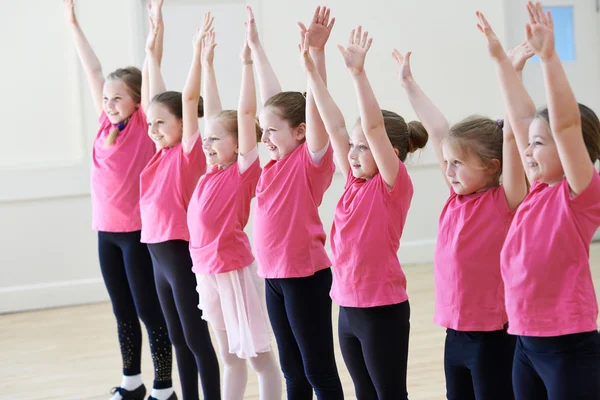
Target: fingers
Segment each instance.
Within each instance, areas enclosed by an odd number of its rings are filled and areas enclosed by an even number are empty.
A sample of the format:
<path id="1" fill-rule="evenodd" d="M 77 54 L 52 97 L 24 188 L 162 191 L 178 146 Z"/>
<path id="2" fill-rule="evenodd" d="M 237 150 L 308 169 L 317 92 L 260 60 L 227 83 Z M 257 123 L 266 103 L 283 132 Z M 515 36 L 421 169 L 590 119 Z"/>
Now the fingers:
<path id="1" fill-rule="evenodd" d="M 331 31 L 334 25 L 335 21 L 335 17 L 333 17 L 329 23 L 329 25 L 327 27 L 328 30 Z"/>
<path id="2" fill-rule="evenodd" d="M 369 38 L 366 45 L 365 52 L 365 53 L 368 52 L 371 46 L 373 39 L 371 38 Z"/>
<path id="3" fill-rule="evenodd" d="M 353 44 L 354 43 L 355 29 L 352 29 L 352 30 L 350 34 L 348 45 L 349 46 Z"/>
<path id="4" fill-rule="evenodd" d="M 359 44 L 361 40 L 362 34 L 362 26 L 359 25 L 355 33 L 355 35 L 353 39 L 353 44 Z"/>
<path id="5" fill-rule="evenodd" d="M 554 30 L 554 26 L 552 14 L 550 10 L 548 10 L 547 13 L 547 25 L 553 30 Z"/>
<path id="6" fill-rule="evenodd" d="M 368 31 L 365 31 L 362 36 L 361 43 L 360 41 L 360 46 L 364 48 L 366 45 L 368 37 Z"/>
<path id="7" fill-rule="evenodd" d="M 532 24 L 536 23 L 536 16 L 535 7 L 531 1 L 530 0 L 527 4 L 526 8 L 527 8 L 529 19 L 530 24 Z"/>
<path id="8" fill-rule="evenodd" d="M 347 54 L 343 46 L 338 44 L 337 47 L 339 50 L 341 54 L 345 61 Z"/>
<path id="9" fill-rule="evenodd" d="M 321 10 L 321 6 L 318 6 L 315 10 L 313 17 L 311 22 L 314 23 L 318 23 L 319 17 Z"/>
<path id="10" fill-rule="evenodd" d="M 307 30 L 306 26 L 301 22 L 298 22 L 298 26 L 299 26 L 301 30 L 301 34 L 303 35 Z"/>

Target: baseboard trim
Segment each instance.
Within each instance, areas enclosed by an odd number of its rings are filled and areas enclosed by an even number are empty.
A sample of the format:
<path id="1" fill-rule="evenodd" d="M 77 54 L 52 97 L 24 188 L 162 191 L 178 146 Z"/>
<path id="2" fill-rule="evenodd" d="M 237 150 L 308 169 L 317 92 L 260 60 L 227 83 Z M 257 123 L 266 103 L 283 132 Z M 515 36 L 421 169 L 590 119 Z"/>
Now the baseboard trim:
<path id="1" fill-rule="evenodd" d="M 100 277 L 95 279 L 86 279 L 38 284 L 0 288 L 0 314 L 49 308 L 84 304 L 104 301 L 108 300 L 108 295 L 103 281 Z"/>
<path id="2" fill-rule="evenodd" d="M 405 242 L 401 242 L 400 248 L 398 254 L 401 265 L 433 263 L 433 260 L 436 243 L 436 239 L 428 239 L 426 240 L 421 240 Z"/>

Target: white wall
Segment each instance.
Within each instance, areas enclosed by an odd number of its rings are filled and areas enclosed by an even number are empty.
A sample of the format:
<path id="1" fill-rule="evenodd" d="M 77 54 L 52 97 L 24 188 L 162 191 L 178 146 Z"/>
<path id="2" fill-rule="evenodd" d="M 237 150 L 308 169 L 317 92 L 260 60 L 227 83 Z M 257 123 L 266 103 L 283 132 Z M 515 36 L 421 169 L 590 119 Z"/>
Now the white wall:
<path id="1" fill-rule="evenodd" d="M 60 1 L 32 0 L 13 2 L 7 7 L 0 41 L 9 61 L 0 65 L 0 88 L 3 94 L 3 145 L 0 150 L 0 312 L 88 302 L 106 298 L 97 260 L 95 233 L 90 230 L 90 207 L 88 182 L 90 145 L 97 128 L 93 108 L 63 17 Z M 498 117 L 502 110 L 492 65 L 487 56 L 485 45 L 476 28 L 475 12 L 480 6 L 495 26 L 500 38 L 504 33 L 504 3 L 466 0 L 460 2 L 407 0 L 403 2 L 344 0 L 332 0 L 327 3 L 337 20 L 327 51 L 329 86 L 351 126 L 358 115 L 353 87 L 335 45 L 346 43 L 350 29 L 361 23 L 372 34 L 374 42 L 367 59 L 367 72 L 382 107 L 394 110 L 411 120 L 414 115 L 396 79 L 391 50 L 413 51 L 413 71 L 422 86 L 453 123 L 472 112 Z M 243 1 L 217 1 L 199 3 L 188 0 L 167 0 L 165 6 L 166 30 L 165 75 L 170 89 L 180 90 L 188 71 L 193 30 L 185 32 L 184 26 L 194 23 L 192 18 L 181 19 L 182 8 L 208 9 L 215 3 L 219 71 L 218 78 L 225 107 L 235 107 L 239 87 L 239 27 L 229 25 L 243 21 Z M 77 11 L 81 25 L 101 60 L 105 73 L 127 64 L 142 64 L 145 22 L 141 0 L 78 0 Z M 304 90 L 305 78 L 299 63 L 297 48 L 298 36 L 297 21 L 309 22 L 317 2 L 309 1 L 252 0 L 264 46 L 285 90 Z M 404 232 L 400 254 L 402 263 L 432 261 L 438 215 L 448 193 L 428 149 L 409 164 L 415 194 Z M 330 228 L 334 208 L 343 186 L 341 176 L 337 174 L 320 210 L 327 232 Z M 236 14 L 230 18 L 223 16 L 226 9 Z M 201 22 L 203 16 L 199 12 L 195 21 Z"/>

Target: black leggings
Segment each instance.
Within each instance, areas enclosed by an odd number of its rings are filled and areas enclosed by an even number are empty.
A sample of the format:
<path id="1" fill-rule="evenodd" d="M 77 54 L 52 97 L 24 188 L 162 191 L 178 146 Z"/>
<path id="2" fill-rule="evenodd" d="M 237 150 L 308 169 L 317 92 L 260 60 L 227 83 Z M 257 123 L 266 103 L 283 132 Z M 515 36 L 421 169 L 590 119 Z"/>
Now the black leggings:
<path id="1" fill-rule="evenodd" d="M 334 355 L 331 300 L 329 294 L 333 282 L 330 268 L 319 271 L 311 277 L 271 279 L 266 280 L 266 298 L 268 313 L 277 343 L 281 367 L 286 380 L 287 400 L 309 400 L 313 398 L 313 388 L 318 400 L 336 400 L 343 399 L 343 393 Z"/>
<path id="2" fill-rule="evenodd" d="M 513 372 L 513 384 L 516 400 L 600 400 L 600 334 L 596 331 L 591 332 L 580 333 L 554 337 L 518 337 L 514 359 Z"/>
<path id="3" fill-rule="evenodd" d="M 339 324 L 339 340 L 344 360 L 354 383 L 357 400 L 408 400 L 406 383 L 410 324 L 410 310 L 409 301 L 398 304 L 366 308 L 340 307 Z"/>
<path id="4" fill-rule="evenodd" d="M 154 273 L 156 277 L 156 284 L 161 306 L 167 322 L 169 334 L 174 347 L 182 390 L 183 400 L 199 400 L 198 381 L 199 372 L 205 400 L 217 400 L 221 398 L 220 389 L 220 376 L 218 360 L 210 338 L 207 322 L 202 319 L 202 313 L 198 306 L 198 298 L 195 275 L 192 271 L 192 262 L 189 252 L 189 243 L 179 239 L 166 242 L 148 245 L 154 266 Z"/>
<path id="5" fill-rule="evenodd" d="M 98 232 L 98 248 L 101 270 L 106 287 L 112 303 L 113 311 L 117 321 L 118 333 L 123 365 L 123 375 L 129 376 L 141 374 L 141 358 L 142 336 L 139 318 L 144 322 L 148 335 L 155 375 L 153 387 L 157 389 L 168 388 L 172 386 L 171 376 L 172 368 L 172 349 L 165 322 L 156 291 L 151 259 L 146 245 L 140 242 L 140 231 L 122 233 Z"/>
<path id="6" fill-rule="evenodd" d="M 510 400 L 514 399 L 512 384 L 512 366 L 515 349 L 516 337 L 508 334 L 506 329 L 488 332 L 469 332 L 447 329 L 444 355 L 447 395 L 447 400 Z"/>

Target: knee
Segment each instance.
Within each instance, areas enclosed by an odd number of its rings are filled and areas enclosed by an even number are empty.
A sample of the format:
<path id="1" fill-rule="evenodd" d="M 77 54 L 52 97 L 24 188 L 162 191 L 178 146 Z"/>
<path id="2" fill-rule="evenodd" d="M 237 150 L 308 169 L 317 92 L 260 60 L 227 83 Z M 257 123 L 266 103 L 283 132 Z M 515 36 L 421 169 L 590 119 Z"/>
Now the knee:
<path id="1" fill-rule="evenodd" d="M 227 350 L 222 350 L 220 353 L 220 357 L 223 363 L 225 368 L 230 369 L 236 370 L 241 369 L 246 369 L 246 360 L 238 357 L 234 354 L 229 353 Z"/>
<path id="2" fill-rule="evenodd" d="M 252 368 L 255 372 L 259 374 L 266 373 L 279 370 L 274 356 L 273 351 L 269 351 L 271 352 L 260 353 L 256 356 L 249 359 L 250 364 Z"/>

